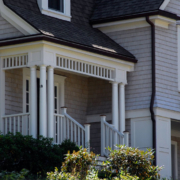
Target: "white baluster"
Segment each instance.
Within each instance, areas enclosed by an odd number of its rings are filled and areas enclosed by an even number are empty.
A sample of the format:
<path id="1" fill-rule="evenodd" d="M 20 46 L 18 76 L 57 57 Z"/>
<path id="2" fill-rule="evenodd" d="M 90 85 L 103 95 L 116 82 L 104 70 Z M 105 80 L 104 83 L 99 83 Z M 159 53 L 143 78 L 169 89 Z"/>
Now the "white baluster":
<path id="1" fill-rule="evenodd" d="M 77 135 L 76 128 L 77 128 L 75 124 L 74 125 L 74 142 L 77 143 L 76 138 L 77 140 Z"/>
<path id="2" fill-rule="evenodd" d="M 8 119 L 9 118 L 5 118 L 5 134 L 9 133 L 8 132 L 8 121 L 7 123 Z"/>
<path id="3" fill-rule="evenodd" d="M 67 139 L 66 130 L 66 123 L 65 119 L 63 119 L 64 121 L 64 140 Z"/>
<path id="4" fill-rule="evenodd" d="M 60 118 L 60 134 L 61 138 L 60 136 L 61 142 L 60 143 L 64 142 L 63 141 L 63 121 L 61 116 Z"/>
<path id="5" fill-rule="evenodd" d="M 70 135 L 69 126 L 69 120 L 67 118 L 67 134 L 68 134 L 67 138 L 70 139 Z"/>
<path id="6" fill-rule="evenodd" d="M 80 146 L 80 127 L 78 127 L 78 146 Z"/>
<path id="7" fill-rule="evenodd" d="M 18 132 L 20 132 L 20 116 L 18 116 Z"/>
<path id="8" fill-rule="evenodd" d="M 122 132 L 124 133 L 124 146 L 125 144 L 128 148 L 129 146 L 129 132 L 127 131 Z"/>
<path id="9" fill-rule="evenodd" d="M 11 130 L 11 116 L 9 119 L 9 132 L 13 132 Z"/>
<path id="10" fill-rule="evenodd" d="M 60 123 L 59 120 L 60 122 L 59 118 L 60 119 L 58 115 L 57 117 L 57 142 L 59 145 L 60 141 Z"/>
<path id="11" fill-rule="evenodd" d="M 16 117 L 13 117 L 14 125 L 14 136 L 16 133 Z"/>
<path id="12" fill-rule="evenodd" d="M 84 131 L 82 129 L 82 147 L 84 148 L 85 147 L 84 144 Z"/>
<path id="13" fill-rule="evenodd" d="M 73 141 L 73 122 L 71 120 L 71 141 Z"/>

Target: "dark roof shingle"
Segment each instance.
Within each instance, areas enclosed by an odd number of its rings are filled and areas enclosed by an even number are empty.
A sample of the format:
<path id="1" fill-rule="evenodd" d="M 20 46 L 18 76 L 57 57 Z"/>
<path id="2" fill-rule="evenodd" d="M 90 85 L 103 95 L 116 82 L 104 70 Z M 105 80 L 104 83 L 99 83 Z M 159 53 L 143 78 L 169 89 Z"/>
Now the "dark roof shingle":
<path id="1" fill-rule="evenodd" d="M 132 15 L 139 14 L 147 12 L 151 12 L 159 9 L 162 4 L 165 1 L 163 0 L 96 0 L 96 2 L 93 14 L 92 15 L 91 19 L 92 23 L 94 21 L 110 19 L 117 17 L 127 16 Z"/>
<path id="2" fill-rule="evenodd" d="M 7 6 L 24 19 L 38 30 L 43 34 L 54 37 L 59 39 L 78 44 L 86 46 L 92 48 L 94 48 L 108 52 L 112 54 L 113 53 L 118 55 L 135 59 L 133 55 L 111 39 L 107 36 L 98 30 L 91 27 L 89 20 L 93 10 L 94 4 L 94 0 L 71 0 L 72 8 L 72 21 L 70 22 L 58 19 L 41 14 L 41 13 L 37 4 L 37 0 L 27 0 L 29 1 L 21 0 L 4 0 L 5 5 Z"/>

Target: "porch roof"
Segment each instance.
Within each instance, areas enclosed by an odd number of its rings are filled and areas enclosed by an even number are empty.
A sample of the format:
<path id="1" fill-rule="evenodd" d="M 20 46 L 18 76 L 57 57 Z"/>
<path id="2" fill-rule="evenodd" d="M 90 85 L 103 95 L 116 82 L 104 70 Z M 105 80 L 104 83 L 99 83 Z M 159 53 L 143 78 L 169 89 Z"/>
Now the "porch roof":
<path id="1" fill-rule="evenodd" d="M 89 23 L 89 19 L 93 9 L 93 0 L 85 0 L 80 2 L 76 0 L 72 1 L 72 20 L 73 21 L 69 22 L 51 17 L 41 14 L 36 0 L 31 0 L 27 1 L 21 0 L 4 0 L 5 5 L 30 24 L 42 34 L 49 37 L 56 38 L 62 41 L 68 42 L 69 46 L 73 45 L 73 48 L 76 44 L 79 49 L 83 45 L 87 51 L 91 51 L 92 49 L 96 49 L 96 53 L 101 52 L 99 53 L 105 52 L 105 55 L 113 56 L 116 55 L 119 59 L 133 62 L 137 62 L 136 58 L 129 52 L 121 46 L 115 42 L 107 36 L 98 30 L 93 28 Z M 85 11 L 84 8 L 88 8 Z"/>

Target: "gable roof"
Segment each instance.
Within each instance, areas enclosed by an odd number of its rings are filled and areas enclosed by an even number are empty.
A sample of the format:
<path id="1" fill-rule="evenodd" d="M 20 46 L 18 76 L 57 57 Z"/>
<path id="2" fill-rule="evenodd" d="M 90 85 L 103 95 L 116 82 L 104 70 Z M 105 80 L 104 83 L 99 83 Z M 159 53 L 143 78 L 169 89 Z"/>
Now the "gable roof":
<path id="1" fill-rule="evenodd" d="M 149 12 L 154 12 L 158 10 L 160 10 L 159 9 L 164 1 L 165 0 L 96 0 L 96 2 L 93 14 L 91 18 L 91 21 L 94 22 L 102 20 L 112 19 L 114 18 L 127 16 L 141 14 Z"/>
<path id="2" fill-rule="evenodd" d="M 72 21 L 70 22 L 58 19 L 41 14 L 36 0 L 27 0 L 29 1 L 21 0 L 4 0 L 4 4 L 30 24 L 42 34 L 46 36 L 56 38 L 74 45 L 75 44 L 83 46 L 90 51 L 91 49 L 96 50 L 96 53 L 101 53 L 105 52 L 107 56 L 115 57 L 114 55 L 121 59 L 133 62 L 138 62 L 133 55 L 111 39 L 100 31 L 91 27 L 89 20 L 93 10 L 94 4 L 94 0 L 77 0 L 71 0 L 72 8 Z"/>

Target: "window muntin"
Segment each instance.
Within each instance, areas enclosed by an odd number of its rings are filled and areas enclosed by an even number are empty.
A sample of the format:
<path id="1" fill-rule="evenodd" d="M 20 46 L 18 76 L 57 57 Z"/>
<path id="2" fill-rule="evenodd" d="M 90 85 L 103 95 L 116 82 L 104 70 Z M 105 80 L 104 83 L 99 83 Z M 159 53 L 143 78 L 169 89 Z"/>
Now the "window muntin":
<path id="1" fill-rule="evenodd" d="M 64 0 L 48 0 L 48 5 L 49 9 L 51 9 L 62 12 L 63 14 L 64 12 Z"/>

